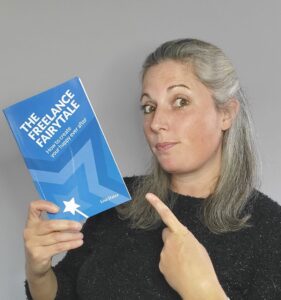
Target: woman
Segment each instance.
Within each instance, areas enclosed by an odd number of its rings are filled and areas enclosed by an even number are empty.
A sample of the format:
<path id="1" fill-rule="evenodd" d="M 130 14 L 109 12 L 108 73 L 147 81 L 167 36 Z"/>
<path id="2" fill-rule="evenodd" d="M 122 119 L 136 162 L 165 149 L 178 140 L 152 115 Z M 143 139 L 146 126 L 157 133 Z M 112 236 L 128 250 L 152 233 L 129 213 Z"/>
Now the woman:
<path id="1" fill-rule="evenodd" d="M 31 204 L 25 232 L 27 288 L 28 298 L 41 299 L 121 299 L 231 299 L 281 299 L 281 206 L 256 190 L 257 182 L 257 166 L 251 122 L 246 101 L 232 65 L 220 49 L 208 43 L 194 39 L 167 41 L 146 58 L 143 69 L 141 107 L 144 113 L 143 123 L 145 136 L 153 154 L 152 169 L 146 176 L 124 178 L 133 197 L 132 201 L 88 219 L 82 230 L 79 223 L 61 220 L 44 222 L 40 217 L 42 211 L 56 212 L 57 208 L 48 201 L 35 201 Z M 69 250 L 67 256 L 54 268 L 50 267 L 52 255 Z"/>

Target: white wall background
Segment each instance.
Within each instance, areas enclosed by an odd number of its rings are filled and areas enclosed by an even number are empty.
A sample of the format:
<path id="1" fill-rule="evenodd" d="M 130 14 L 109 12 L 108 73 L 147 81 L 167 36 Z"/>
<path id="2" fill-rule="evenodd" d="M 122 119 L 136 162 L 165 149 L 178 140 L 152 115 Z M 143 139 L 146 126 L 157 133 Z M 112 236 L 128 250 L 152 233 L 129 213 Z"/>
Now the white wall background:
<path id="1" fill-rule="evenodd" d="M 185 37 L 196 37 L 213 43 L 221 47 L 233 61 L 250 101 L 255 122 L 263 165 L 263 183 L 261 189 L 281 204 L 281 135 L 280 72 L 281 22 L 280 13 L 281 5 L 278 0 L 261 1 L 189 0 L 108 0 L 98 1 L 50 0 L 46 1 L 30 0 L 20 1 L 0 0 L 0 109 L 62 82 L 76 75 L 81 77 L 123 175 L 139 174 L 143 172 L 150 156 L 142 134 L 140 113 L 138 107 L 138 100 L 140 93 L 139 72 L 145 56 L 162 42 L 171 39 Z M 0 186 L 1 196 L 0 200 L 1 218 L 0 234 L 2 238 L 0 252 L 1 265 L 0 272 L 1 299 L 24 299 L 24 252 L 22 236 L 29 201 L 38 198 L 32 182 L 2 113 L 0 119 Z"/>

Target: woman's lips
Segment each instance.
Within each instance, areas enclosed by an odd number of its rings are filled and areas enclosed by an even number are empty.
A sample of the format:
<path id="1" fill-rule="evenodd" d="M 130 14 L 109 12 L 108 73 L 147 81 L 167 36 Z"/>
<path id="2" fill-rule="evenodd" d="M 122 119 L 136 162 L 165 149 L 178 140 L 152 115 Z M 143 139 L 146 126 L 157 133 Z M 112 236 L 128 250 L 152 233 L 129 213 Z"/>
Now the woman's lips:
<path id="1" fill-rule="evenodd" d="M 164 143 L 157 143 L 155 147 L 156 147 L 156 149 L 160 152 L 165 152 L 171 148 L 178 143 L 174 143 L 166 142 Z"/>

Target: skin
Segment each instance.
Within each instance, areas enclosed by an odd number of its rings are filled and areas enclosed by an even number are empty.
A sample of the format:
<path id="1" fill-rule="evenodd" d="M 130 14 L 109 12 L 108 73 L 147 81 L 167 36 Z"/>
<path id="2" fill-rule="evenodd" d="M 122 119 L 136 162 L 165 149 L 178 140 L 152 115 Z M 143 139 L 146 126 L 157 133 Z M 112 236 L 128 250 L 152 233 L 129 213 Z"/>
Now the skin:
<path id="1" fill-rule="evenodd" d="M 33 299 L 44 300 L 54 299 L 57 291 L 57 282 L 56 277 L 51 268 L 51 259 L 56 254 L 79 247 L 83 244 L 83 236 L 80 232 L 82 226 L 79 222 L 63 220 L 43 220 L 41 216 L 43 212 L 56 213 L 59 209 L 57 206 L 50 202 L 42 200 L 37 200 L 30 203 L 27 222 L 24 230 L 24 234 L 26 261 L 26 276 Z"/>
<path id="2" fill-rule="evenodd" d="M 215 105 L 211 91 L 196 78 L 192 71 L 192 68 L 179 62 L 168 60 L 157 65 L 150 67 L 146 73 L 143 80 L 141 103 L 145 112 L 143 122 L 144 133 L 151 150 L 158 160 L 163 169 L 172 174 L 172 186 L 174 190 L 179 193 L 199 197 L 207 197 L 212 190 L 219 175 L 221 160 L 221 151 L 223 132 L 231 126 L 232 120 L 236 113 L 238 108 L 238 102 L 234 100 L 229 102 L 228 109 L 218 110 Z M 155 147 L 158 142 L 176 142 L 177 144 L 168 151 L 164 153 L 159 152 Z"/>
<path id="3" fill-rule="evenodd" d="M 143 126 L 145 135 L 151 150 L 164 170 L 171 174 L 172 189 L 179 193 L 206 198 L 213 190 L 220 172 L 221 162 L 221 153 L 223 132 L 230 128 L 239 108 L 238 102 L 233 98 L 224 109 L 217 110 L 213 99 L 211 91 L 199 81 L 192 71 L 192 67 L 172 60 L 167 60 L 148 69 L 143 79 L 143 90 L 141 102 L 144 112 Z M 167 227 L 161 232 L 164 245 L 160 257 L 159 268 L 169 285 L 173 288 L 185 299 L 191 300 L 208 299 L 228 299 L 219 282 L 209 255 L 204 247 L 184 225 L 180 223 L 172 211 L 155 195 L 150 193 L 145 197 L 156 210 Z M 159 151 L 155 145 L 160 142 L 176 142 L 175 146 L 166 151 Z"/>

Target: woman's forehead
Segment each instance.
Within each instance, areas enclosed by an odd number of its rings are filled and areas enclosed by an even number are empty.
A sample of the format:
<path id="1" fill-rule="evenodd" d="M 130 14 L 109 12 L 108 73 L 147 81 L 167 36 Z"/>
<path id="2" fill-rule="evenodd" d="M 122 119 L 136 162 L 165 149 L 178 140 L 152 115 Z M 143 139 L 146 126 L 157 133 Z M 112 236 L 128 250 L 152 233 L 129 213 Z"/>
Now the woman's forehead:
<path id="1" fill-rule="evenodd" d="M 175 85 L 182 86 L 186 86 L 190 88 L 195 85 L 196 85 L 200 82 L 189 65 L 181 62 L 173 61 L 165 61 L 160 63 L 149 68 L 146 73 L 143 79 L 142 86 L 143 90 L 153 88 L 159 86 L 168 88 Z"/>

